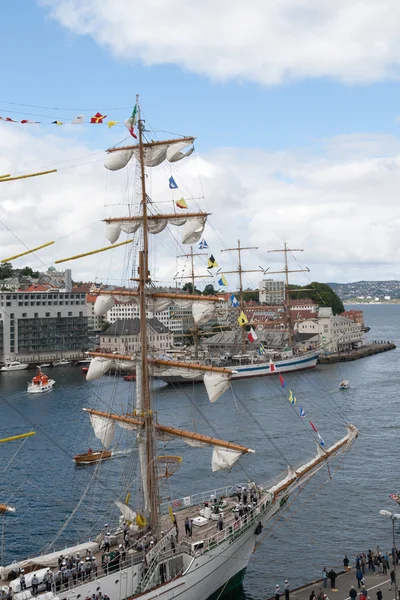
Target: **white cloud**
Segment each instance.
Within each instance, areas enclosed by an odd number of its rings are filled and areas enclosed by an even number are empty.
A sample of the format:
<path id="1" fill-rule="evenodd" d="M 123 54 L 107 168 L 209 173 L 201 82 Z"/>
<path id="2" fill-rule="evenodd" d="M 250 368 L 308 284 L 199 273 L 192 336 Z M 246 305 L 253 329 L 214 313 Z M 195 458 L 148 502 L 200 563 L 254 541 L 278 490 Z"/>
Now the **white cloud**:
<path id="1" fill-rule="evenodd" d="M 201 198 L 204 193 L 205 200 L 188 200 L 189 208 L 200 207 L 212 213 L 205 237 L 224 272 L 235 268 L 230 256 L 219 251 L 224 247 L 233 247 L 239 237 L 244 245 L 258 245 L 259 251 L 243 255 L 245 268 L 269 267 L 274 270 L 281 265 L 281 256 L 267 254 L 267 250 L 281 247 L 286 240 L 291 247 L 304 248 L 305 252 L 298 255 L 299 263 L 311 267 L 310 279 L 319 281 L 398 278 L 400 214 L 398 191 L 400 187 L 400 140 L 394 137 L 375 135 L 345 135 L 322 141 L 318 153 L 310 150 L 271 152 L 255 149 L 221 149 L 177 163 L 174 176 L 185 198 Z M 57 259 L 105 246 L 103 216 L 126 215 L 126 204 L 135 197 L 129 183 L 135 178 L 135 163 L 117 173 L 109 173 L 102 166 L 103 151 L 86 147 L 83 143 L 63 134 L 40 137 L 34 128 L 20 130 L 12 125 L 2 124 L 0 143 L 0 174 L 31 171 L 45 167 L 59 166 L 59 173 L 37 178 L 0 184 L 0 221 L 30 248 L 55 239 L 57 244 L 37 253 L 48 267 Z M 133 272 L 123 267 L 127 246 L 113 251 L 68 263 L 76 280 L 85 279 L 116 283 L 127 282 Z M 166 231 L 150 238 L 156 259 L 149 261 L 156 280 L 167 284 L 182 267 L 185 260 L 176 261 L 175 256 L 189 249 L 179 247 L 173 240 L 178 229 L 171 228 L 172 234 Z M 162 212 L 171 211 L 173 194 L 168 188 L 169 166 L 150 170 L 147 182 L 149 194 Z M 16 254 L 25 249 L 6 228 L 0 226 L 1 259 Z M 14 266 L 30 265 L 40 269 L 45 267 L 33 255 L 14 261 Z M 253 275 L 245 281 L 255 285 L 261 277 Z M 232 290 L 236 287 L 235 275 L 228 278 Z M 308 281 L 299 275 L 294 278 L 303 286 Z M 199 272 L 206 269 L 200 258 Z M 300 268 L 294 261 L 292 268 Z"/>
<path id="2" fill-rule="evenodd" d="M 240 0 L 162 0 L 145 0 L 115 0 L 111 3 L 106 0 L 37 0 L 48 8 L 51 16 L 73 33 L 92 36 L 100 45 L 108 47 L 119 57 L 126 59 L 138 59 L 149 65 L 172 63 L 216 80 L 242 79 L 268 84 L 303 78 L 328 77 L 349 83 L 370 82 L 399 77 L 400 43 L 398 24 L 400 20 L 400 3 L 396 0 L 381 2 L 374 0 L 253 0 L 246 2 Z"/>

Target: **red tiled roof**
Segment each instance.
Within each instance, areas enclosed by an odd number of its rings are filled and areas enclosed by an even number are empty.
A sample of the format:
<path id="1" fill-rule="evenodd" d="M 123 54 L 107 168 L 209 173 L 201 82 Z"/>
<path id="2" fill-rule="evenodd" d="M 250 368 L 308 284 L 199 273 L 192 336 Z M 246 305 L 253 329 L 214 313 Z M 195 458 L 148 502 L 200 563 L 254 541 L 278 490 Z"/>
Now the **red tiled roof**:
<path id="1" fill-rule="evenodd" d="M 33 284 L 28 287 L 19 291 L 23 291 L 24 293 L 37 292 L 46 292 L 54 288 L 49 284 Z"/>

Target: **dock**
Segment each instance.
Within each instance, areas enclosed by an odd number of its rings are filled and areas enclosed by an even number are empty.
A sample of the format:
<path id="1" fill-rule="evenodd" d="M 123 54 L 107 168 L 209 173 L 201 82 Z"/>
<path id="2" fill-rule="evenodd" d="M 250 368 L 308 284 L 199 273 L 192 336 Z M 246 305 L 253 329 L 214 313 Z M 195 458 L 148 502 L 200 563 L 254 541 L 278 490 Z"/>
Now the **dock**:
<path id="1" fill-rule="evenodd" d="M 321 354 L 318 358 L 318 364 L 328 364 L 342 362 L 352 361 L 396 349 L 396 345 L 392 342 L 383 342 L 381 343 L 371 343 L 363 346 L 358 349 L 337 353 L 333 353 L 325 356 Z"/>
<path id="2" fill-rule="evenodd" d="M 323 589 L 323 580 L 319 579 L 298 588 L 291 590 L 289 600 L 308 600 L 313 590 L 317 597 L 321 588 L 329 600 L 350 600 L 349 593 L 352 584 L 359 593 L 356 576 L 356 571 L 353 567 L 350 571 L 338 573 L 334 591 L 330 587 L 330 582 L 328 579 L 328 587 Z M 390 575 L 374 574 L 367 570 L 364 576 L 364 582 L 368 592 L 368 598 L 372 600 L 376 600 L 376 592 L 380 589 L 383 595 L 383 600 L 395 600 L 394 586 L 390 591 Z M 285 600 L 284 589 L 284 581 L 278 582 L 282 593 L 281 600 Z M 268 596 L 268 600 L 274 600 L 275 596 Z"/>

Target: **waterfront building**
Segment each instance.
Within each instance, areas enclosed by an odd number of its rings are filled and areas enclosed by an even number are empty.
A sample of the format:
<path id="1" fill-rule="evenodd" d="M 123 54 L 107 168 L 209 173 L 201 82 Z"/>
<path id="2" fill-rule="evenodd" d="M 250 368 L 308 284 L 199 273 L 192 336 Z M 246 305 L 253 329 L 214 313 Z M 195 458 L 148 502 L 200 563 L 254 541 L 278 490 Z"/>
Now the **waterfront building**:
<path id="1" fill-rule="evenodd" d="M 345 311 L 340 315 L 351 320 L 355 323 L 360 324 L 363 328 L 364 326 L 364 315 L 362 310 L 351 310 Z"/>
<path id="2" fill-rule="evenodd" d="M 10 360 L 19 360 L 24 362 L 47 361 L 58 357 L 63 358 L 68 358 L 82 355 L 87 346 L 87 311 L 85 294 L 81 293 L 63 292 L 56 290 L 49 285 L 39 285 L 35 284 L 21 292 L 0 292 L 0 336 L 1 360 L 4 362 Z"/>
<path id="3" fill-rule="evenodd" d="M 285 303 L 286 289 L 285 282 L 271 279 L 267 279 L 261 281 L 259 285 L 259 299 L 260 303 L 264 304 L 279 305 Z"/>
<path id="4" fill-rule="evenodd" d="M 140 322 L 139 318 L 129 319 L 118 319 L 107 328 L 100 336 L 100 348 L 105 351 L 115 352 L 125 354 L 140 350 Z M 173 334 L 168 328 L 155 318 L 148 318 L 147 325 L 149 347 L 154 350 L 166 350 L 172 347 L 173 343 Z"/>
<path id="5" fill-rule="evenodd" d="M 308 319 L 297 324 L 297 330 L 300 334 L 305 333 L 312 333 L 317 334 L 319 338 L 319 342 L 326 352 L 332 353 L 336 352 L 347 351 L 359 346 L 363 343 L 363 333 L 361 325 L 343 316 L 334 316 L 331 307 L 320 307 L 315 319 Z"/>

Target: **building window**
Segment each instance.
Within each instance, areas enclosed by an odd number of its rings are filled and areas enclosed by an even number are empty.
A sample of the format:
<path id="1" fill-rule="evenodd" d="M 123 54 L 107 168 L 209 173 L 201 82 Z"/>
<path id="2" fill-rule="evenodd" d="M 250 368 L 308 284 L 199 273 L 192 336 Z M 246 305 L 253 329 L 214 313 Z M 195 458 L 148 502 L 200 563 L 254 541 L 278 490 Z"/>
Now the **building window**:
<path id="1" fill-rule="evenodd" d="M 34 318 L 38 318 L 38 313 L 34 313 Z"/>
<path id="2" fill-rule="evenodd" d="M 68 316 L 71 317 L 72 317 L 72 312 L 68 312 Z"/>
<path id="3" fill-rule="evenodd" d="M 61 318 L 61 312 L 57 312 L 57 317 L 60 318 Z"/>
<path id="4" fill-rule="evenodd" d="M 79 313 L 79 317 L 83 317 L 83 311 L 80 311 Z"/>
<path id="5" fill-rule="evenodd" d="M 46 312 L 45 315 L 46 317 L 50 317 L 50 312 Z"/>
<path id="6" fill-rule="evenodd" d="M 27 313 L 22 313 L 22 317 L 25 318 L 27 317 Z"/>

